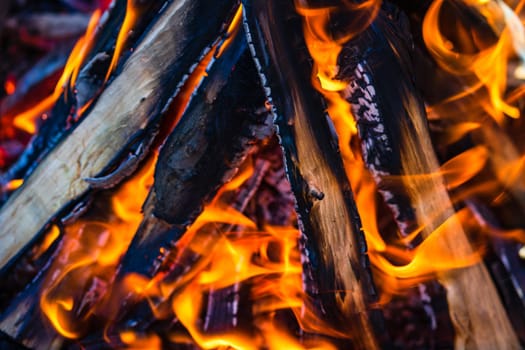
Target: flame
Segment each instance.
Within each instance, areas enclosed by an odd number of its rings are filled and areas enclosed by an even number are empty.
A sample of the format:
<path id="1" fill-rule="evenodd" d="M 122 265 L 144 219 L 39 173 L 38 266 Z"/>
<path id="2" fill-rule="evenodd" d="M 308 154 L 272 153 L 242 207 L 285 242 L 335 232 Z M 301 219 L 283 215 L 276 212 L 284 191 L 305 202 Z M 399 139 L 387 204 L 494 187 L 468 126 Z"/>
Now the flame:
<path id="1" fill-rule="evenodd" d="M 34 255 L 34 258 L 37 259 L 50 248 L 53 243 L 58 239 L 60 235 L 60 231 L 58 227 L 56 225 L 52 225 L 50 229 L 48 231 L 44 236 L 44 238 L 42 242 L 38 247 L 38 249 Z"/>
<path id="2" fill-rule="evenodd" d="M 74 86 L 80 70 L 84 61 L 92 46 L 97 27 L 99 21 L 103 10 L 109 6 L 109 2 L 102 2 L 100 8 L 95 11 L 92 15 L 85 33 L 76 43 L 67 61 L 61 76 L 58 81 L 52 94 L 41 101 L 36 105 L 27 110 L 16 115 L 13 119 L 13 125 L 17 128 L 33 135 L 37 130 L 37 125 L 39 118 L 46 118 L 45 112 L 51 109 L 56 102 L 60 97 L 65 89 Z M 138 17 L 137 11 L 133 6 L 133 0 L 128 0 L 125 17 L 119 32 L 111 62 L 106 74 L 105 81 L 107 81 L 109 77 L 116 67 L 128 35 Z M 88 101 L 84 106 L 80 106 L 76 112 L 77 116 L 82 115 L 93 101 Z M 14 88 L 14 84 L 11 89 L 11 82 L 8 80 L 5 88 L 8 93 Z"/>
<path id="3" fill-rule="evenodd" d="M 76 43 L 67 61 L 63 72 L 52 94 L 33 107 L 15 116 L 13 122 L 14 126 L 31 134 L 36 133 L 38 119 L 53 106 L 67 86 L 73 86 L 79 73 L 79 70 L 92 44 L 92 40 L 95 34 L 96 27 L 101 15 L 101 10 L 96 10 L 91 17 L 86 32 Z"/>
<path id="4" fill-rule="evenodd" d="M 302 288 L 302 271 L 301 258 L 297 245 L 300 233 L 296 228 L 268 226 L 262 231 L 258 231 L 254 222 L 224 202 L 230 192 L 239 188 L 230 184 L 242 185 L 241 180 L 253 173 L 253 168 L 247 167 L 245 171 L 240 173 L 228 184 L 224 186 L 215 198 L 205 209 L 176 245 L 177 256 L 174 260 L 183 264 L 187 256 L 198 256 L 199 260 L 192 259 L 193 264 L 186 269 L 183 276 L 178 276 L 174 281 L 166 275 L 162 275 L 150 281 L 133 273 L 126 277 L 125 285 L 136 293 L 148 298 L 155 315 L 164 318 L 168 317 L 162 309 L 166 303 L 170 305 L 175 318 L 181 322 L 199 348 L 210 349 L 221 347 L 229 347 L 237 349 L 257 349 L 263 347 L 279 349 L 284 343 L 293 348 L 302 349 L 306 347 L 275 323 L 275 312 L 282 309 L 292 309 L 303 329 L 344 336 L 329 328 L 310 311 L 309 301 Z M 238 285 L 249 283 L 251 287 L 251 307 L 257 332 L 255 337 L 249 332 L 233 326 L 231 330 L 214 332 L 205 330 L 201 314 L 207 295 L 211 292 Z M 334 348 L 328 341 L 319 340 L 309 344 L 308 348 Z M 224 232 L 220 229 L 226 224 L 230 227 L 239 227 L 238 231 Z M 182 341 L 176 336 L 172 335 L 174 341 Z"/>
<path id="5" fill-rule="evenodd" d="M 356 133 L 355 120 L 351 112 L 351 105 L 341 96 L 348 83 L 337 79 L 339 69 L 337 60 L 341 51 L 342 45 L 356 35 L 356 31 L 351 30 L 335 38 L 328 30 L 331 17 L 348 9 L 343 6 L 312 9 L 304 6 L 303 2 L 296 1 L 297 12 L 303 16 L 303 29 L 306 43 L 313 61 L 312 84 L 325 98 L 328 103 L 328 112 L 338 135 L 339 146 L 346 173 L 352 187 L 369 250 L 369 255 L 378 283 L 383 291 L 382 302 L 386 302 L 390 295 L 422 281 L 433 278 L 440 273 L 473 265 L 480 261 L 481 248 L 469 254 L 458 256 L 450 253 L 443 242 L 452 239 L 451 235 L 456 234 L 454 228 L 463 218 L 457 214 L 447 218 L 432 232 L 413 248 L 408 248 L 416 237 L 420 237 L 425 227 L 418 227 L 406 237 L 387 243 L 379 229 L 378 204 L 375 199 L 378 191 L 375 179 L 367 169 L 360 154 Z M 407 181 L 411 183 L 444 178 L 450 190 L 460 187 L 479 174 L 489 160 L 490 154 L 486 146 L 478 146 L 459 155 L 445 163 L 437 173 L 405 176 L 383 176 L 382 181 L 398 182 L 403 187 Z M 468 133 L 480 129 L 480 122 L 465 122 L 461 127 L 448 132 L 448 142 L 453 142 Z M 496 107 L 513 116 L 517 116 L 501 99 L 501 82 L 491 86 L 491 98 Z M 501 39 L 497 47 L 486 57 L 479 58 L 488 68 L 497 58 L 501 65 L 499 55 L 503 49 L 508 49 L 505 39 Z M 379 10 L 380 2 L 367 1 L 369 25 Z M 432 222 L 445 213 L 434 213 L 435 218 L 425 218 L 426 222 Z M 475 70 L 486 79 L 485 73 L 481 66 Z M 483 81 L 494 83 L 494 76 Z M 426 19 L 426 29 L 430 22 Z M 490 72 L 499 76 L 500 72 Z M 427 18 L 433 18 L 430 12 Z M 364 30 L 366 26 L 359 29 Z"/>
<path id="6" fill-rule="evenodd" d="M 203 348 L 226 346 L 237 348 L 257 348 L 252 335 L 235 330 L 216 334 L 204 333 L 200 317 L 204 298 L 211 291 L 254 280 L 253 298 L 261 301 L 253 305 L 256 325 L 260 336 L 258 342 L 277 349 L 282 343 L 297 348 L 305 348 L 273 320 L 278 310 L 291 308 L 304 329 L 321 329 L 325 326 L 308 307 L 309 302 L 302 289 L 302 271 L 301 258 L 297 245 L 299 230 L 291 227 L 267 227 L 261 232 L 253 221 L 229 205 L 226 199 L 254 174 L 253 164 L 249 160 L 231 181 L 223 186 L 175 246 L 173 260 L 183 263 L 188 256 L 198 256 L 200 261 L 192 265 L 189 271 L 175 279 L 166 272 L 160 273 L 150 280 L 135 274 L 126 275 L 122 282 L 123 288 L 145 298 L 158 318 L 167 316 L 160 299 L 171 305 L 171 314 L 182 323 L 197 344 Z M 97 309 L 105 305 L 101 300 L 109 288 L 122 290 L 110 285 L 117 265 L 142 220 L 141 207 L 152 183 L 155 159 L 150 159 L 146 165 L 120 188 L 111 198 L 112 210 L 106 222 L 99 222 L 82 219 L 66 229 L 64 246 L 54 265 L 41 298 L 41 309 L 57 331 L 66 338 L 78 338 L 82 336 L 93 314 L 102 315 L 108 313 Z M 171 109 L 170 124 L 175 125 L 189 100 L 191 93 L 205 75 L 205 68 L 218 50 L 214 48 L 189 78 L 177 99 L 178 107 Z M 129 348 L 161 348 L 162 344 L 158 335 L 124 331 L 119 333 L 120 339 Z M 326 340 L 307 341 L 310 348 L 334 348 Z M 345 336 L 326 326 L 325 333 Z M 230 33 L 239 25 L 238 20 Z M 227 228 L 237 228 L 230 232 Z M 174 333 L 171 338 L 178 339 Z"/>
<path id="7" fill-rule="evenodd" d="M 150 335 L 143 337 L 138 337 L 137 334 L 130 331 L 125 331 L 120 334 L 121 341 L 126 344 L 128 349 L 162 349 L 162 344 L 161 340 L 158 336 L 154 335 Z"/>
<path id="8" fill-rule="evenodd" d="M 17 189 L 22 186 L 23 182 L 24 182 L 23 179 L 15 179 L 10 181 L 5 185 L 3 186 L 3 190 L 4 192 L 13 191 Z"/>
<path id="9" fill-rule="evenodd" d="M 217 50 L 216 57 L 220 57 L 224 51 L 228 46 L 231 42 L 231 40 L 238 32 L 240 28 L 241 23 L 242 19 L 243 9 L 242 3 L 237 9 L 232 20 L 229 25 L 227 29 L 226 36 L 226 40 L 224 40 L 223 44 L 218 47 Z"/>
<path id="10" fill-rule="evenodd" d="M 456 75 L 468 77 L 470 74 L 476 77 L 475 83 L 464 80 L 471 92 L 462 92 L 458 98 L 465 94 L 469 94 L 483 87 L 487 89 L 490 97 L 490 106 L 484 107 L 497 122 L 501 123 L 504 115 L 514 118 L 518 118 L 520 114 L 518 108 L 510 105 L 504 100 L 504 94 L 506 89 L 508 62 L 514 55 L 518 55 L 521 61 L 513 76 L 519 79 L 525 78 L 523 63 L 525 56 L 525 31 L 519 17 L 502 1 L 462 1 L 470 10 L 480 14 L 498 37 L 496 42 L 486 47 L 476 47 L 476 53 L 462 52 L 456 46 L 478 45 L 470 42 L 466 35 L 461 36 L 460 30 L 465 30 L 459 24 L 458 29 L 458 35 L 463 42 L 454 43 L 445 36 L 440 30 L 440 14 L 444 0 L 434 0 L 426 13 L 423 24 L 423 37 L 429 51 L 437 62 L 445 69 Z M 477 34 L 472 32 L 473 37 Z"/>
<path id="11" fill-rule="evenodd" d="M 124 20 L 120 28 L 111 62 L 108 70 L 106 74 L 105 81 L 109 80 L 109 77 L 114 70 L 117 64 L 122 52 L 125 43 L 130 31 L 138 18 L 138 14 L 137 10 L 133 7 L 133 0 L 127 0 L 126 14 Z"/>

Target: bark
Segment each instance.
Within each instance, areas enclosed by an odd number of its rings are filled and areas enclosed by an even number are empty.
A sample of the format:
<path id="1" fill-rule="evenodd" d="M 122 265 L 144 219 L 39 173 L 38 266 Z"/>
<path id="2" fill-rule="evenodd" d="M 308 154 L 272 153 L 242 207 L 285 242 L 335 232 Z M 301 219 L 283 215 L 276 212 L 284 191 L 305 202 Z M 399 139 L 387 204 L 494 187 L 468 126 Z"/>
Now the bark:
<path id="1" fill-rule="evenodd" d="M 453 218 L 455 212 L 442 178 L 438 176 L 432 176 L 425 180 L 410 175 L 439 173 L 439 166 L 427 127 L 425 108 L 413 82 L 412 62 L 410 56 L 410 41 L 406 40 L 408 33 L 407 22 L 391 7 L 388 13 L 382 12 L 371 28 L 344 47 L 339 59 L 341 67 L 340 79 L 350 81 L 343 94 L 352 105 L 362 143 L 363 158 L 378 183 L 378 187 L 382 187 L 385 200 L 401 223 L 409 222 L 406 218 L 398 214 L 409 212 L 417 225 L 425 226 L 422 235 L 425 239 L 449 218 L 446 232 L 439 243 L 455 256 L 468 256 L 475 253 L 458 219 Z M 519 349 L 519 343 L 506 314 L 493 282 L 484 265 L 480 263 L 473 266 L 453 271 L 439 273 L 439 281 L 446 287 L 450 313 L 456 332 L 456 346 L 460 348 L 481 349 L 500 348 Z M 383 185 L 381 179 L 384 174 L 403 174 L 405 192 L 400 200 L 388 187 Z M 397 84 L 381 84 L 382 80 Z M 410 221 L 407 230 L 415 226 Z M 374 50 L 363 50 L 371 46 Z"/>
<path id="2" fill-rule="evenodd" d="M 83 114 L 78 112 L 88 100 L 96 99 L 107 85 L 106 76 L 116 44 L 119 31 L 127 12 L 127 0 L 116 0 L 114 5 L 111 9 L 100 21 L 89 51 L 81 65 L 78 78 L 73 87 L 71 82 L 67 82 L 63 92 L 47 115 L 46 121 L 39 121 L 38 132 L 33 138 L 22 154 L 6 173 L 0 176 L 0 183 L 4 184 L 14 179 L 26 179 L 41 161 L 45 157 L 74 129 L 89 110 Z M 132 9 L 139 15 L 133 26 L 133 30 L 127 37 L 125 42 L 115 70 L 108 78 L 112 79 L 122 68 L 124 63 L 129 57 L 132 48 L 137 46 L 141 37 L 147 29 L 158 17 L 158 13 L 165 1 L 148 2 L 141 5 L 132 0 Z M 2 109 L 2 119 L 9 124 L 16 114 L 17 110 L 10 110 L 6 111 Z M 25 105 L 24 111 L 30 106 Z"/>
<path id="3" fill-rule="evenodd" d="M 179 0 L 169 5 L 151 28 L 114 80 L 104 91 L 83 121 L 59 144 L 44 158 L 19 190 L 9 199 L 0 212 L 1 229 L 0 234 L 3 244 L 0 250 L 0 268 L 5 268 L 8 262 L 20 252 L 51 220 L 64 214 L 64 210 L 90 190 L 90 185 L 84 179 L 100 176 L 116 167 L 115 163 L 130 146 L 152 132 L 169 102 L 198 60 L 210 47 L 224 29 L 224 19 L 229 17 L 235 6 L 235 1 L 226 1 L 210 4 L 199 1 Z"/>
<path id="4" fill-rule="evenodd" d="M 201 211 L 205 203 L 212 199 L 220 186 L 231 179 L 255 142 L 269 136 L 272 131 L 269 113 L 264 107 L 264 95 L 261 88 L 253 84 L 255 71 L 245 50 L 245 42 L 241 35 L 237 47 L 227 53 L 219 63 L 213 66 L 203 84 L 196 92 L 180 121 L 161 149 L 156 167 L 154 186 L 144 206 L 144 219 L 122 263 L 121 273 L 135 272 L 151 277 L 156 273 L 155 262 L 159 249 L 169 249 L 185 231 Z M 238 61 L 239 55 L 244 52 L 242 59 Z M 138 255 L 144 259 L 136 259 Z"/>
<path id="5" fill-rule="evenodd" d="M 309 80 L 311 67 L 301 34 L 301 22 L 294 9 L 292 1 L 264 1 L 246 1 L 246 23 L 250 47 L 254 56 L 265 90 L 272 105 L 279 136 L 285 154 L 287 171 L 297 203 L 297 209 L 309 256 L 305 265 L 306 275 L 312 274 L 317 284 L 317 290 L 311 286 L 309 292 L 320 302 L 324 319 L 343 332 L 348 334 L 357 348 L 374 349 L 379 347 L 378 335 L 373 328 L 382 326 L 369 305 L 375 301 L 376 294 L 368 264 L 367 250 L 359 218 L 349 184 L 346 178 L 337 146 L 336 137 L 331 132 L 320 96 L 314 91 Z"/>

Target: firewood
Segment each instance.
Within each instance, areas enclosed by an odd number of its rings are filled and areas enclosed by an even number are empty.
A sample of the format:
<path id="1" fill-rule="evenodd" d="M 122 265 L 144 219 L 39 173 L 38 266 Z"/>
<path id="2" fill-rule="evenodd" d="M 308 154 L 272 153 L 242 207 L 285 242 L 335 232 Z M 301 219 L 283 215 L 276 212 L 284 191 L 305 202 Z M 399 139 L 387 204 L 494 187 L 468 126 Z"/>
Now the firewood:
<path id="1" fill-rule="evenodd" d="M 10 167 L 6 173 L 0 176 L 0 183 L 6 184 L 15 179 L 24 179 L 31 173 L 44 157 L 50 153 L 78 123 L 88 111 L 80 112 L 81 108 L 87 108 L 85 102 L 89 100 L 95 100 L 108 82 L 106 78 L 111 81 L 112 75 L 108 76 L 107 71 L 112 59 L 118 36 L 116 32 L 123 24 L 127 11 L 127 0 L 116 0 L 110 11 L 102 19 L 91 43 L 91 49 L 87 54 L 79 70 L 78 78 L 75 82 L 67 81 L 62 93 L 50 111 L 44 121 L 39 121 L 38 131 L 17 161 Z M 137 4 L 132 0 L 133 7 L 129 9 L 141 14 L 133 24 L 133 31 L 129 34 L 118 59 L 118 64 L 115 70 L 118 72 L 123 64 L 129 56 L 131 51 L 125 49 L 134 47 L 141 35 L 155 19 L 165 1 L 159 1 Z M 3 111 L 2 116 L 3 121 L 9 123 L 18 111 Z"/>
<path id="2" fill-rule="evenodd" d="M 286 168 L 297 202 L 297 210 L 310 257 L 304 268 L 311 271 L 317 284 L 317 291 L 310 290 L 310 294 L 322 304 L 322 318 L 348 334 L 357 348 L 374 349 L 379 347 L 378 338 L 383 335 L 373 329 L 382 322 L 373 321 L 375 316 L 370 306 L 376 297 L 366 252 L 366 245 L 356 207 L 337 147 L 337 142 L 329 126 L 322 101 L 311 85 L 309 79 L 311 67 L 304 45 L 300 19 L 295 13 L 292 1 L 246 1 L 246 24 L 250 46 L 259 70 L 264 87 L 275 114 L 275 121 L 286 159 Z"/>
<path id="3" fill-rule="evenodd" d="M 121 273 L 135 272 L 152 277 L 156 271 L 155 264 L 159 250 L 168 250 L 202 210 L 203 205 L 212 198 L 221 185 L 231 179 L 255 142 L 268 136 L 272 131 L 269 113 L 264 106 L 264 94 L 261 88 L 253 85 L 254 69 L 250 65 L 251 58 L 244 49 L 245 45 L 242 35 L 231 45 L 235 47 L 231 50 L 227 50 L 224 57 L 214 64 L 203 83 L 196 92 L 181 119 L 161 149 L 157 163 L 153 188 L 144 206 L 144 220 L 122 262 Z M 235 67 L 231 77 L 229 74 L 239 55 L 244 50 L 244 55 Z"/>
<path id="4" fill-rule="evenodd" d="M 180 120 L 162 147 L 157 163 L 154 185 L 144 206 L 144 218 L 120 265 L 116 285 L 131 271 L 152 278 L 160 269 L 169 270 L 170 256 L 159 256 L 159 251 L 169 252 L 173 244 L 202 209 L 206 201 L 210 199 L 221 185 L 232 177 L 257 140 L 268 137 L 273 131 L 268 112 L 264 106 L 265 97 L 261 88 L 253 84 L 257 77 L 251 57 L 247 51 L 244 37 L 241 32 L 209 66 L 206 77 L 194 93 Z M 36 327 L 42 320 L 33 318 L 19 322 L 21 315 L 40 306 L 34 299 L 35 292 L 43 287 L 40 279 L 33 283 L 29 289 L 12 301 L 13 308 L 6 311 L 0 318 L 0 328 L 25 344 L 47 344 L 57 337 L 42 331 L 28 334 L 27 330 Z M 135 325 L 149 324 L 156 320 L 148 310 L 148 303 L 133 305 L 134 300 L 122 296 L 117 287 L 115 295 L 118 299 L 108 309 L 114 310 L 116 305 L 120 305 L 118 319 L 125 320 L 114 326 L 120 329 L 131 319 Z M 234 206 L 242 210 L 253 193 L 241 191 Z M 228 227 L 223 227 L 217 230 L 217 237 Z M 164 219 L 158 218 L 154 213 L 158 209 Z M 175 279 L 180 269 L 168 276 Z M 194 153 L 189 151 L 189 147 L 200 152 Z M 112 320 L 116 315 L 108 315 Z M 103 329 L 95 329 L 95 333 Z"/>
<path id="5" fill-rule="evenodd" d="M 474 251 L 458 219 L 454 217 L 454 210 L 442 178 L 436 175 L 424 180 L 410 175 L 439 173 L 439 165 L 431 143 L 427 127 L 426 114 L 422 100 L 414 86 L 409 43 L 406 39 L 408 34 L 393 19 L 401 15 L 392 8 L 389 13 L 381 12 L 371 28 L 345 46 L 339 58 L 340 72 L 338 78 L 350 82 L 343 94 L 352 105 L 362 144 L 365 162 L 377 180 L 385 174 L 403 174 L 407 199 L 417 224 L 423 227 L 422 236 L 427 237 L 448 218 L 448 224 L 441 243 L 448 251 L 459 257 L 472 255 Z M 519 343 L 506 314 L 494 285 L 484 265 L 480 263 L 473 266 L 438 274 L 439 281 L 446 287 L 450 314 L 456 330 L 456 346 L 478 349 L 495 348 L 519 349 Z M 396 213 L 406 211 L 406 202 L 388 194 L 388 187 L 383 187 L 388 203 Z M 380 84 L 384 79 L 397 84 Z M 375 49 L 366 51 L 362 48 L 371 46 Z M 398 216 L 396 220 L 404 220 Z"/>
<path id="6" fill-rule="evenodd" d="M 115 166 L 115 161 L 123 157 L 131 143 L 139 141 L 154 129 L 165 108 L 197 61 L 217 39 L 226 24 L 222 21 L 231 14 L 236 2 L 231 1 L 212 4 L 196 1 L 179 0 L 169 5 L 150 29 L 114 80 L 105 90 L 80 124 L 58 145 L 45 157 L 20 189 L 9 199 L 0 212 L 2 227 L 0 234 L 3 244 L 0 250 L 0 268 L 5 268 L 7 263 L 43 229 L 49 221 L 64 214 L 63 210 L 90 190 L 90 185 L 83 179 L 101 176 Z"/>

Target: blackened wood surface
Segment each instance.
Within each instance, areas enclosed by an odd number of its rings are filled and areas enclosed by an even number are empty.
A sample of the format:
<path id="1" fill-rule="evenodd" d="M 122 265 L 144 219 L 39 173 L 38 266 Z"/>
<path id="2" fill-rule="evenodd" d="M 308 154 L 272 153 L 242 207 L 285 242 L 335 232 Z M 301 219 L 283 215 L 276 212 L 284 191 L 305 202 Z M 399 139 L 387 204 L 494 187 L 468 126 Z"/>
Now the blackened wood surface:
<path id="1" fill-rule="evenodd" d="M 373 316 L 369 304 L 375 301 L 376 295 L 371 276 L 361 224 L 338 150 L 336 137 L 331 132 L 322 100 L 312 87 L 309 79 L 312 69 L 302 36 L 301 20 L 295 13 L 292 1 L 270 0 L 245 1 L 249 42 L 266 92 L 274 109 L 275 121 L 286 158 L 287 171 L 297 202 L 297 209 L 309 256 L 307 270 L 312 270 L 319 289 L 310 291 L 322 303 L 323 317 L 338 329 L 349 334 L 357 348 L 374 349 L 379 347 L 377 337 L 382 335 L 375 334 Z"/>
<path id="2" fill-rule="evenodd" d="M 48 114 L 46 120 L 42 122 L 37 133 L 19 158 L 6 173 L 0 176 L 0 183 L 6 183 L 14 179 L 25 178 L 34 170 L 41 160 L 75 128 L 78 122 L 77 110 L 83 106 L 87 99 L 94 99 L 102 92 L 104 85 L 104 79 L 111 60 L 116 43 L 118 34 L 127 12 L 127 0 L 116 0 L 113 6 L 100 21 L 98 30 L 95 34 L 91 50 L 87 54 L 82 66 L 75 86 L 67 85 L 56 104 Z M 160 10 L 168 1 L 156 1 L 144 2 L 132 1 L 132 8 L 138 15 L 131 32 L 124 45 L 119 59 L 120 65 L 116 67 L 116 74 L 122 69 L 122 63 L 129 57 L 131 52 L 130 48 L 136 47 L 139 43 L 141 38 L 159 15 Z M 10 118 L 14 117 L 11 111 L 2 118 Z M 107 59 L 103 61 L 99 59 L 100 55 L 106 55 Z M 90 63 L 95 69 L 85 69 Z"/>
<path id="3" fill-rule="evenodd" d="M 122 263 L 122 273 L 135 272 L 151 277 L 156 271 L 155 265 L 160 249 L 168 250 L 202 210 L 204 204 L 213 197 L 219 187 L 233 176 L 255 142 L 269 136 L 272 131 L 271 120 L 268 112 L 264 106 L 264 93 L 256 83 L 257 77 L 242 34 L 231 47 L 211 69 L 203 83 L 196 92 L 180 121 L 161 149 L 156 167 L 154 186 L 144 206 L 145 215 L 144 220 L 135 237 Z M 241 52 L 243 57 L 238 61 Z"/>
<path id="4" fill-rule="evenodd" d="M 408 23 L 394 7 L 384 6 L 378 17 L 369 29 L 345 45 L 339 57 L 340 73 L 338 78 L 350 82 L 342 94 L 352 105 L 362 143 L 365 162 L 382 188 L 382 175 L 393 174 L 408 175 L 439 174 L 439 164 L 433 148 L 427 126 L 426 112 L 421 98 L 415 87 Z M 438 274 L 439 281 L 446 287 L 450 313 L 456 332 L 456 347 L 478 349 L 500 348 L 519 349 L 519 343 L 500 300 L 493 282 L 484 265 L 480 263 L 473 266 L 451 272 L 445 271 Z M 472 255 L 474 251 L 458 219 L 454 218 L 454 210 L 442 178 L 437 175 L 422 179 L 416 176 L 402 178 L 405 192 L 400 196 L 383 186 L 383 192 L 402 229 L 409 230 L 416 226 L 423 227 L 422 236 L 426 238 L 448 219 L 445 230 L 439 244 L 458 257 Z M 402 213 L 413 215 L 416 225 L 411 222 L 412 218 L 402 217 Z"/>
<path id="5" fill-rule="evenodd" d="M 167 105 L 200 58 L 218 38 L 225 28 L 226 22 L 235 9 L 236 1 L 215 2 L 180 0 L 171 3 L 148 32 L 115 79 L 105 90 L 84 120 L 42 161 L 20 189 L 13 195 L 0 212 L 0 238 L 3 242 L 0 252 L 0 268 L 4 268 L 9 261 L 40 232 L 49 221 L 60 214 L 61 210 L 89 191 L 89 185 L 83 179 L 99 175 L 112 166 L 115 159 L 120 159 L 128 144 L 148 132 L 157 124 Z"/>

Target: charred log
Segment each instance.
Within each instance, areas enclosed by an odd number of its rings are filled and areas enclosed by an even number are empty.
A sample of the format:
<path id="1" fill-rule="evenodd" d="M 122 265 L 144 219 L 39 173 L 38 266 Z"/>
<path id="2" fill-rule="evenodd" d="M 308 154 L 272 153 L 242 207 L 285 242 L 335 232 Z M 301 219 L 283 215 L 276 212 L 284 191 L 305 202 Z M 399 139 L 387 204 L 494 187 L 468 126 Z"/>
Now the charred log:
<path id="1" fill-rule="evenodd" d="M 89 106 L 87 102 L 96 100 L 102 91 L 110 76 L 106 73 L 112 61 L 111 57 L 115 50 L 119 33 L 116 29 L 123 25 L 124 19 L 127 12 L 126 0 L 118 0 L 109 12 L 102 26 L 95 35 L 91 51 L 87 54 L 83 65 L 80 70 L 78 78 L 73 87 L 69 81 L 62 94 L 45 119 L 39 123 L 39 131 L 19 158 L 9 169 L 6 173 L 0 176 L 0 183 L 7 183 L 14 179 L 27 178 L 35 168 L 76 126 L 81 118 L 88 113 L 81 111 Z M 144 4 L 131 1 L 130 11 L 135 11 L 141 14 L 136 21 L 133 32 L 129 36 L 123 47 L 127 49 L 139 46 L 141 36 L 155 21 L 162 6 L 165 2 L 161 1 Z M 129 51 L 123 51 L 118 60 L 121 65 L 116 67 L 118 72 L 130 55 Z M 9 111 L 8 115 L 2 115 L 3 119 L 12 119 L 15 111 Z"/>
<path id="2" fill-rule="evenodd" d="M 136 272 L 152 277 L 156 272 L 153 266 L 160 248 L 168 249 L 180 236 L 201 211 L 204 204 L 214 196 L 219 187 L 231 178 L 255 142 L 269 136 L 272 128 L 268 120 L 268 112 L 264 107 L 264 94 L 255 86 L 247 86 L 252 83 L 253 69 L 246 53 L 244 40 L 241 35 L 211 69 L 202 85 L 198 88 L 180 121 L 161 149 L 156 167 L 154 187 L 144 206 L 145 218 L 122 264 L 122 273 Z M 241 61 L 236 62 L 244 51 Z M 136 259 L 138 255 L 144 259 Z"/>
<path id="3" fill-rule="evenodd" d="M 408 22 L 393 8 L 382 11 L 370 28 L 345 46 L 339 58 L 340 70 L 339 79 L 350 82 L 343 94 L 352 105 L 357 122 L 365 162 L 375 178 L 403 233 L 408 233 L 415 228 L 412 218 L 423 229 L 422 236 L 427 237 L 440 225 L 454 216 L 454 209 L 449 198 L 442 178 L 432 176 L 426 180 L 416 179 L 418 174 L 438 174 L 439 164 L 430 141 L 423 102 L 414 86 L 410 44 L 405 39 L 409 37 Z M 456 271 L 440 273 L 439 280 L 447 288 L 450 314 L 456 329 L 456 345 L 477 348 L 495 347 L 519 348 L 519 343 L 505 312 L 491 278 L 482 263 Z M 459 256 L 471 255 L 473 250 L 458 220 L 448 226 L 443 242 L 447 249 Z M 405 193 L 399 195 L 382 183 L 382 177 L 390 174 L 405 175 Z M 398 84 L 379 84 L 383 78 Z M 480 306 L 479 300 L 490 301 Z M 365 50 L 366 46 L 374 49 Z M 490 319 L 485 318 L 490 313 Z"/>
<path id="4" fill-rule="evenodd" d="M 311 286 L 310 292 L 321 304 L 324 320 L 339 325 L 349 325 L 350 330 L 343 326 L 357 348 L 378 349 L 380 335 L 375 328 L 382 324 L 370 305 L 377 299 L 368 264 L 367 250 L 358 214 L 336 145 L 336 140 L 330 128 L 321 98 L 315 91 L 308 80 L 311 64 L 302 39 L 300 18 L 295 14 L 292 1 L 245 1 L 246 13 L 245 26 L 248 32 L 249 43 L 267 94 L 275 114 L 275 121 L 286 159 L 286 168 L 297 202 L 297 209 L 309 256 L 304 270 L 311 271 L 318 288 Z"/>
<path id="5" fill-rule="evenodd" d="M 210 6 L 201 2 L 177 1 L 168 6 L 148 32 L 113 82 L 104 91 L 83 121 L 58 145 L 39 164 L 20 190 L 13 195 L 0 211 L 0 222 L 4 223 L 0 237 L 5 241 L 1 251 L 0 267 L 5 268 L 7 263 L 42 230 L 50 220 L 65 215 L 69 206 L 90 190 L 90 185 L 83 179 L 101 176 L 116 167 L 115 163 L 129 152 L 128 148 L 154 130 L 173 95 L 177 92 L 194 65 L 218 38 L 225 25 L 222 18 L 228 18 L 233 12 L 235 1 Z M 18 214 L 31 220 L 16 220 Z M 135 89 L 128 91 L 129 84 L 134 84 Z M 202 39 L 196 42 L 195 37 Z"/>

